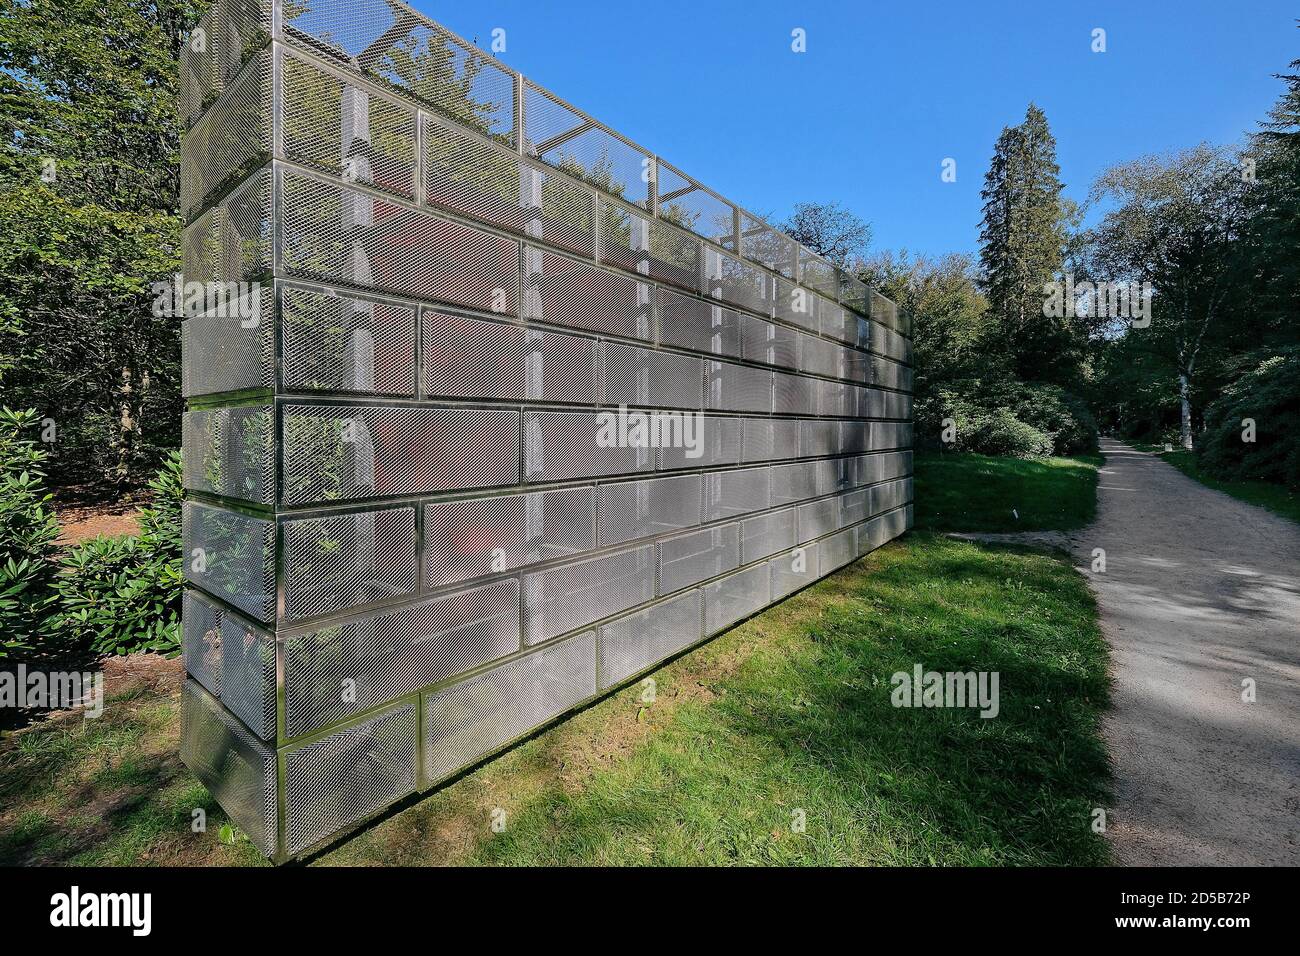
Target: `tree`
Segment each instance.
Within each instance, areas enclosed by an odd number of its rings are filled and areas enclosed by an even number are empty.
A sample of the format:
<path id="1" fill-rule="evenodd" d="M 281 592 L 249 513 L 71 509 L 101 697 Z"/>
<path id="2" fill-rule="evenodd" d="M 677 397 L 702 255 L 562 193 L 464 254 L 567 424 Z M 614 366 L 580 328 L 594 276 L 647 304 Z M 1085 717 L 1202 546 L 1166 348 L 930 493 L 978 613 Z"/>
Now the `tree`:
<path id="1" fill-rule="evenodd" d="M 1044 314 L 1045 286 L 1060 274 L 1067 240 L 1066 223 L 1072 209 L 1063 200 L 1054 140 L 1043 111 L 1031 103 L 1021 124 L 1003 129 L 997 141 L 981 195 L 984 201 L 980 238 L 981 285 L 987 297 L 1000 353 L 1009 357 L 1012 369 L 1020 378 L 1073 386 L 1079 375 L 1084 340 L 1078 327 L 1069 317 L 1050 318 Z"/>
<path id="2" fill-rule="evenodd" d="M 948 387 L 991 373 L 1000 374 L 981 345 L 985 337 L 988 304 L 976 285 L 973 263 L 966 255 L 951 254 L 938 259 L 911 255 L 905 250 L 897 253 L 889 251 L 878 253 L 863 264 L 857 276 L 913 315 L 913 340 L 916 394 L 922 399 L 939 388 Z"/>
<path id="3" fill-rule="evenodd" d="M 1295 320 L 1300 311 L 1300 58 L 1290 64 L 1291 73 L 1277 75 L 1288 87 L 1254 136 L 1242 160 L 1245 179 L 1255 181 L 1248 193 L 1249 221 L 1244 231 L 1242 265 L 1246 268 L 1243 297 L 1257 318 L 1256 340 L 1283 345 L 1300 343 L 1300 323 Z"/>
<path id="4" fill-rule="evenodd" d="M 205 4 L 179 0 L 0 0 L 0 384 L 9 403 L 36 408 L 57 426 L 48 464 L 52 479 L 87 481 L 108 478 L 126 486 L 141 483 L 179 436 L 179 329 L 174 318 L 153 315 L 151 283 L 168 279 L 179 267 L 178 167 L 179 117 L 176 102 L 180 45 Z"/>
<path id="5" fill-rule="evenodd" d="M 1094 200 L 1106 200 L 1114 204 L 1097 229 L 1095 260 L 1115 280 L 1149 283 L 1153 291 L 1150 328 L 1129 331 L 1169 360 L 1177 375 L 1180 412 L 1180 440 L 1184 448 L 1192 449 L 1193 389 L 1202 358 L 1216 342 L 1241 262 L 1235 248 L 1246 220 L 1248 182 L 1236 157 L 1224 150 L 1206 145 L 1164 156 L 1149 156 L 1108 169 L 1098 179 L 1092 190 Z"/>
<path id="6" fill-rule="evenodd" d="M 871 225 L 834 200 L 828 203 L 799 203 L 789 218 L 780 228 L 797 241 L 842 268 L 848 267 L 865 252 L 871 238 Z"/>

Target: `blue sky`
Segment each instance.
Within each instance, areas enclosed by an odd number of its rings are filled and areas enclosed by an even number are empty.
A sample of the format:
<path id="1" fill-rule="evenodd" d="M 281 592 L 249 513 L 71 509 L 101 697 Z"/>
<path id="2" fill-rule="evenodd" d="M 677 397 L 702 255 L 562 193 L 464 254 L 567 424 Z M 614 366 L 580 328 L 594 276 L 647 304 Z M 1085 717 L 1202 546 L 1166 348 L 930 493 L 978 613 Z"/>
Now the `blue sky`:
<path id="1" fill-rule="evenodd" d="M 1299 6 L 1280 0 L 1134 0 L 1106 2 L 912 0 L 908 2 L 835 2 L 556 0 L 416 0 L 414 7 L 487 49 L 495 27 L 506 30 L 503 61 L 737 203 L 780 219 L 799 201 L 838 199 L 874 225 L 873 247 L 935 253 L 976 250 L 982 181 L 993 142 L 1003 126 L 1019 121 L 1030 99 L 1045 110 L 1056 137 L 1066 193 L 1082 201 L 1094 176 L 1109 165 L 1152 151 L 1239 141 L 1264 116 L 1282 89 L 1274 75 L 1300 54 Z M 806 30 L 807 53 L 791 52 L 791 30 Z M 1093 28 L 1106 30 L 1106 53 L 1091 52 Z M 956 183 L 941 181 L 942 161 L 956 159 Z"/>

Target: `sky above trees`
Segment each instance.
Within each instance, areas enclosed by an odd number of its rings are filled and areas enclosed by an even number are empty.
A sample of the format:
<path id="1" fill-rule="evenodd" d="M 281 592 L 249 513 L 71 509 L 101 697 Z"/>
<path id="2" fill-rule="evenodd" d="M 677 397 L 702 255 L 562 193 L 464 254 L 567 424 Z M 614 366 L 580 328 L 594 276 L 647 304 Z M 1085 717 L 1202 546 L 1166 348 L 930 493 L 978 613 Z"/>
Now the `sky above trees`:
<path id="1" fill-rule="evenodd" d="M 706 4 L 667 0 L 649 6 L 566 0 L 562 17 L 553 3 L 488 0 L 469 5 L 416 0 L 415 8 L 488 49 L 496 28 L 505 29 L 505 62 L 744 206 L 786 217 L 796 203 L 837 200 L 873 224 L 874 248 L 905 248 L 930 254 L 977 250 L 983 175 L 1001 127 L 1018 122 L 1031 99 L 1051 118 L 1066 196 L 1081 203 L 1103 169 L 1139 155 L 1212 143 L 1233 143 L 1254 130 L 1283 88 L 1273 77 L 1300 53 L 1295 3 L 1277 0 L 1233 4 L 1204 0 L 1156 4 L 1103 0 L 1082 4 L 1031 4 L 1009 0 L 972 4 L 795 3 L 766 0 L 722 0 Z M 791 52 L 791 29 L 806 29 L 807 53 Z M 1092 30 L 1106 29 L 1106 53 L 1092 53 Z M 943 159 L 956 159 L 956 182 L 941 181 Z"/>

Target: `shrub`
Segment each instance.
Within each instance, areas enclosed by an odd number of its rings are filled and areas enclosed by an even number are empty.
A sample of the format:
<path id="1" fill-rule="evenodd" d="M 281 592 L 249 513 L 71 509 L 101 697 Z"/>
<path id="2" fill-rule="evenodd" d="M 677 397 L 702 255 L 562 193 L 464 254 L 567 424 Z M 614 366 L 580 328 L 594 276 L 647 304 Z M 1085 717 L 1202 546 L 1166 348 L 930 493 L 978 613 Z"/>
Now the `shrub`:
<path id="1" fill-rule="evenodd" d="M 64 573 L 59 582 L 62 610 L 60 625 L 99 654 L 116 654 L 151 651 L 173 656 L 180 650 L 181 555 L 180 511 L 182 492 L 180 455 L 172 451 L 150 485 L 154 493 L 154 505 L 142 510 L 138 536 L 99 537 L 70 548 L 63 562 Z"/>
<path id="2" fill-rule="evenodd" d="M 1052 436 L 1020 420 L 1008 409 L 999 407 L 991 410 L 980 409 L 966 427 L 965 450 L 991 456 L 1002 456 L 1022 458 L 1050 456 L 1054 449 Z"/>
<path id="3" fill-rule="evenodd" d="M 43 466 L 47 455 L 30 436 L 39 424 L 36 410 L 17 411 L 0 408 L 0 661 L 22 651 L 24 657 L 44 652 L 53 632 L 52 615 L 55 609 L 57 568 L 54 562 L 60 525 L 50 506 L 51 495 L 45 491 Z"/>
<path id="4" fill-rule="evenodd" d="M 1293 488 L 1300 488 L 1300 346 L 1291 346 L 1266 358 L 1225 389 L 1221 396 L 1207 406 L 1204 414 L 1205 428 L 1197 454 L 1199 466 L 1210 476 L 1226 480 L 1254 479 L 1273 482 Z M 1243 418 L 1255 421 L 1255 440 L 1251 443 L 1243 440 Z"/>
<path id="5" fill-rule="evenodd" d="M 1098 427 L 1094 417 L 1083 399 L 1055 385 L 1036 383 L 1013 382 L 995 389 L 984 397 L 983 403 L 991 407 L 1006 407 L 1019 420 L 1048 435 L 1052 440 L 1054 453 L 1058 455 L 1089 454 L 1098 449 Z"/>
<path id="6" fill-rule="evenodd" d="M 974 400 L 943 390 L 938 396 L 918 403 L 915 410 L 918 447 L 939 447 L 943 450 L 1023 458 L 1052 455 L 1054 445 L 1052 436 L 1018 418 L 1007 407 L 987 407 Z M 945 432 L 945 419 L 951 419 L 953 440 L 949 442 L 938 441 Z"/>

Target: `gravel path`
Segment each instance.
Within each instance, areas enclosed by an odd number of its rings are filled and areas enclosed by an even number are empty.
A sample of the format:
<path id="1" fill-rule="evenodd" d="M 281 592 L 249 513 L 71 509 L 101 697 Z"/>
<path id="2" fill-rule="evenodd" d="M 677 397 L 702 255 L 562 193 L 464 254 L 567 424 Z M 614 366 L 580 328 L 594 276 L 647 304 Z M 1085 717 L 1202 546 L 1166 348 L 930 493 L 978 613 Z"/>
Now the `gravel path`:
<path id="1" fill-rule="evenodd" d="M 1092 582 L 1099 601 L 1103 628 L 1112 650 L 1113 704 L 1103 726 L 1115 771 L 1115 796 L 1106 831 L 1118 863 L 1129 865 L 1300 865 L 1300 526 L 1201 485 L 1159 459 L 1114 441 L 1104 441 L 1097 522 L 1070 537 L 1070 545 Z M 1093 548 L 1105 549 L 1106 570 L 1093 573 Z M 1243 679 L 1254 680 L 1256 701 L 1243 703 Z"/>

